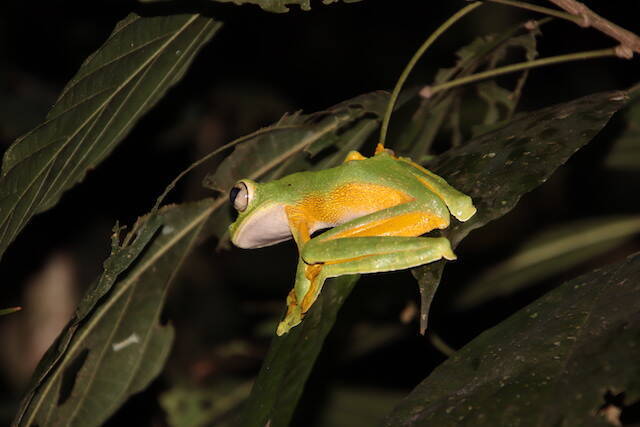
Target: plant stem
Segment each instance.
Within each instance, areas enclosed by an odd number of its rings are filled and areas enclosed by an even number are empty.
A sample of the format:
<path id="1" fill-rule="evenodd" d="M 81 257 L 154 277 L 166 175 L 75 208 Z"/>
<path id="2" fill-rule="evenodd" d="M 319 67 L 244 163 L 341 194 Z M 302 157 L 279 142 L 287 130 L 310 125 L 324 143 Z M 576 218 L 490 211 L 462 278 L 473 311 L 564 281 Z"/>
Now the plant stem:
<path id="1" fill-rule="evenodd" d="M 456 22 L 464 16 L 482 4 L 481 2 L 474 2 L 458 11 L 433 32 L 425 41 L 416 52 L 404 69 L 395 86 L 391 95 L 383 121 L 381 126 L 379 142 L 384 145 L 391 115 L 399 94 L 408 76 L 418 61 L 429 47 L 433 44 L 438 37 Z"/>
<path id="2" fill-rule="evenodd" d="M 515 0 L 485 0 L 490 2 L 502 4 L 514 7 L 528 10 L 544 14 L 566 20 L 573 22 L 580 25 L 581 19 L 569 13 L 567 13 L 553 9 L 535 5 L 528 3 Z"/>
<path id="3" fill-rule="evenodd" d="M 597 50 L 561 55 L 513 64 L 498 68 L 467 76 L 434 86 L 427 86 L 421 90 L 420 95 L 426 98 L 430 97 L 436 93 L 454 87 L 514 72 L 529 69 L 560 63 L 568 62 L 578 60 L 583 60 L 601 57 L 616 56 L 615 48 Z"/>
<path id="4" fill-rule="evenodd" d="M 0 309 L 0 316 L 10 314 L 21 310 L 23 308 L 18 306 L 17 307 L 13 307 L 4 309 Z"/>
<path id="5" fill-rule="evenodd" d="M 634 53 L 640 53 L 640 37 L 633 33 L 615 24 L 599 15 L 594 12 L 581 2 L 574 0 L 547 0 L 549 1 L 568 12 L 568 13 L 515 0 L 484 0 L 490 2 L 504 4 L 510 6 L 533 11 L 556 17 L 570 21 L 582 27 L 592 27 L 606 35 L 618 41 L 622 47 L 616 54 L 620 57 L 630 59 Z"/>

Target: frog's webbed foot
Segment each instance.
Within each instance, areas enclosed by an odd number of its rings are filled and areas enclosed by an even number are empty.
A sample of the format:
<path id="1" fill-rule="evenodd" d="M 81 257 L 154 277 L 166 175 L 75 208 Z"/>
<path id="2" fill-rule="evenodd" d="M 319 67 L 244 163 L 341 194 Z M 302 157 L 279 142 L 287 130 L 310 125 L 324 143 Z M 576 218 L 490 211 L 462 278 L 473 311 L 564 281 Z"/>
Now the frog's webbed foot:
<path id="1" fill-rule="evenodd" d="M 296 296 L 295 289 L 292 289 L 287 297 L 287 312 L 285 317 L 278 325 L 276 333 L 279 337 L 289 332 L 292 328 L 301 323 L 304 316 L 302 311 L 299 305 L 298 305 Z"/>

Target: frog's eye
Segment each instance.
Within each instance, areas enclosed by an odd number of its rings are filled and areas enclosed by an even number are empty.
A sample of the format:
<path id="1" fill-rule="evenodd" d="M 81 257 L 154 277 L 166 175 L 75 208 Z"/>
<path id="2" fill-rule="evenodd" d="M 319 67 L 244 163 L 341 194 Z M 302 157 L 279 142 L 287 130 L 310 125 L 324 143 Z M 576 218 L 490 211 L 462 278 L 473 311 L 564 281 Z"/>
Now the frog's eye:
<path id="1" fill-rule="evenodd" d="M 230 201 L 234 207 L 237 211 L 242 212 L 247 208 L 249 201 L 249 191 L 247 185 L 241 181 L 236 184 L 230 191 Z"/>

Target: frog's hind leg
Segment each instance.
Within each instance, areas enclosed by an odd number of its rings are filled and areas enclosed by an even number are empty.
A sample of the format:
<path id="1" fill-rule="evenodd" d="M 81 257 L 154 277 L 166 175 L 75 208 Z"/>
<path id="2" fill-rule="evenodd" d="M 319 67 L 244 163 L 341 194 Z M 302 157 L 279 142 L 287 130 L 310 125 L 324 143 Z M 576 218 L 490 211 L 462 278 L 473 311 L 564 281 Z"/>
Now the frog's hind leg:
<path id="1" fill-rule="evenodd" d="M 316 276 L 312 278 L 310 287 L 300 303 L 300 308 L 303 314 L 307 312 L 317 298 L 326 279 L 344 275 L 370 273 L 399 270 L 414 267 L 436 261 L 443 258 L 452 260 L 456 258 L 451 248 L 450 243 L 447 238 L 413 237 L 357 237 L 345 239 L 336 239 L 308 245 L 305 249 L 303 255 L 304 262 L 314 264 L 321 263 Z M 347 239 L 349 243 L 345 245 Z"/>

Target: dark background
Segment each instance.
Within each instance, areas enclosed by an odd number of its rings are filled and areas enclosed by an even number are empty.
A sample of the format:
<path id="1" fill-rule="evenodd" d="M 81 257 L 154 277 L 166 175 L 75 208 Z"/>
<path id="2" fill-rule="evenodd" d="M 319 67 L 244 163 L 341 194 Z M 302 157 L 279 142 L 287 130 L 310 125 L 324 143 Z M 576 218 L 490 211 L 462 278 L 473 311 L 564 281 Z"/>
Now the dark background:
<path id="1" fill-rule="evenodd" d="M 304 12 L 293 6 L 290 14 L 269 14 L 254 6 L 208 3 L 203 10 L 225 22 L 225 26 L 201 52 L 182 81 L 139 123 L 116 151 L 53 209 L 34 218 L 0 262 L 0 306 L 25 305 L 25 312 L 0 318 L 0 354 L 4 373 L 0 382 L 0 423 L 9 420 L 37 355 L 30 337 L 45 324 L 65 324 L 70 310 L 55 310 L 57 301 L 40 301 L 43 317 L 28 318 L 29 290 L 62 255 L 68 294 L 58 292 L 72 310 L 76 298 L 100 272 L 109 249 L 111 229 L 116 220 L 129 225 L 148 210 L 170 180 L 193 161 L 222 144 L 278 119 L 285 111 L 317 111 L 359 94 L 392 87 L 404 66 L 422 41 L 465 2 L 364 0 L 360 3 L 327 5 L 312 1 L 312 11 Z M 229 378 L 250 378 L 257 372 L 294 275 L 296 250 L 291 243 L 253 251 L 232 250 L 216 252 L 216 241 L 208 241 L 190 258 L 168 301 L 167 314 L 179 331 L 166 375 L 125 406 L 114 421 L 134 417 L 144 424 L 165 422 L 156 396 L 180 382 L 211 385 Z M 457 250 L 461 262 L 448 266 L 431 313 L 431 327 L 453 347 L 459 347 L 563 280 L 634 251 L 638 243 L 634 241 L 526 291 L 464 313 L 453 313 L 447 301 L 466 281 L 514 251 L 522 239 L 547 226 L 602 214 L 638 212 L 638 174 L 609 171 L 601 166 L 613 136 L 620 132 L 620 120 L 615 118 L 612 124 L 543 186 L 526 197 L 511 214 L 471 234 Z M 122 1 L 64 2 L 29 2 L 10 0 L 0 4 L 0 153 L 16 138 L 40 123 L 60 92 L 87 56 L 102 44 L 118 21 L 135 9 L 147 14 L 170 9 Z M 319 414 L 333 387 L 371 387 L 404 395 L 445 358 L 418 331 L 417 321 L 402 325 L 397 319 L 407 304 L 418 301 L 417 286 L 408 272 L 370 276 L 359 283 L 343 310 L 318 363 L 296 416 L 300 419 Z M 639 60 L 602 59 L 561 65 L 532 71 L 519 110 L 531 110 L 602 90 L 627 88 L 639 80 Z M 454 26 L 419 63 L 407 84 L 429 84 L 438 68 L 452 66 L 455 50 L 478 36 L 500 31 L 536 15 L 488 3 Z M 541 57 L 613 46 L 613 41 L 591 29 L 582 29 L 571 23 L 556 21 L 546 25 L 538 44 Z M 602 15 L 637 33 L 640 28 L 628 2 L 586 2 Z M 193 174 L 170 196 L 171 201 L 194 200 L 210 194 L 199 186 L 205 170 Z M 371 347 L 360 354 L 353 338 L 359 332 L 365 337 L 356 343 Z M 375 330 L 390 331 L 388 337 L 376 340 Z"/>

